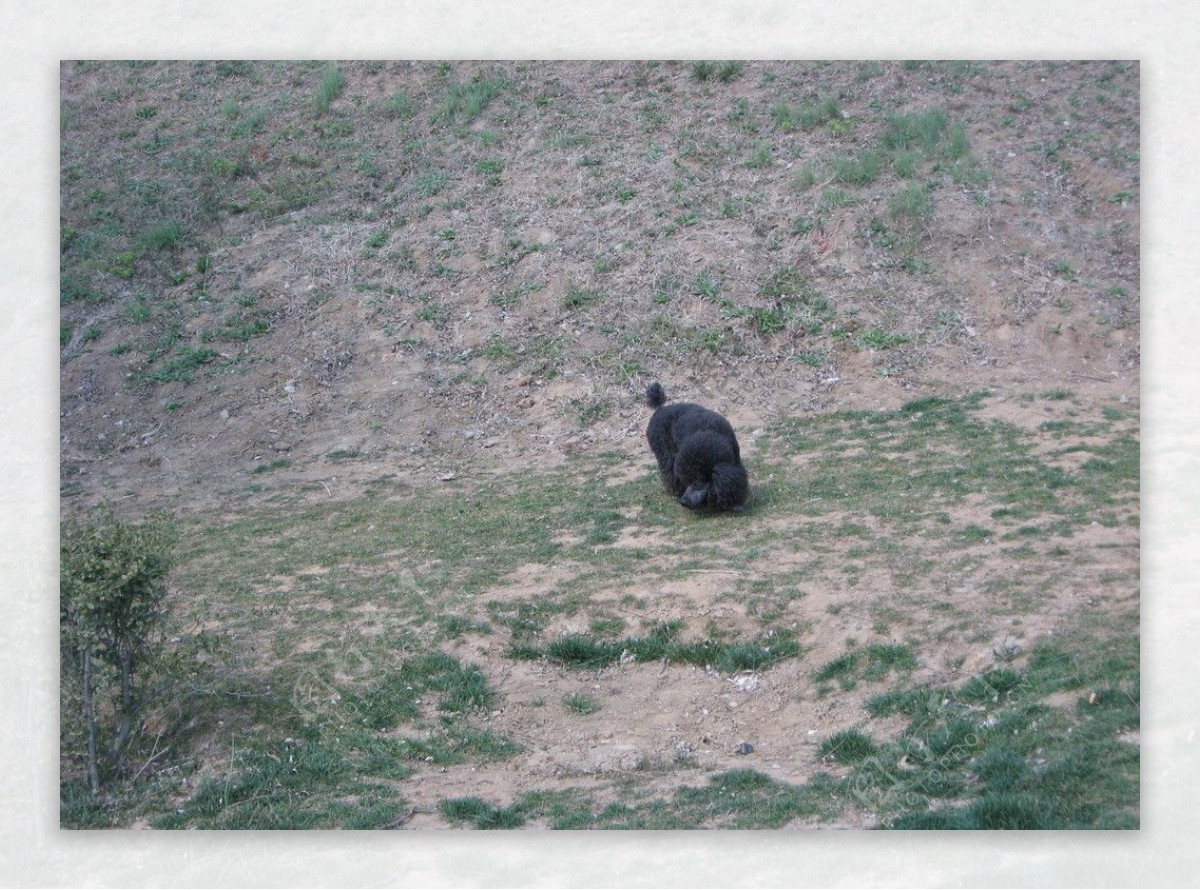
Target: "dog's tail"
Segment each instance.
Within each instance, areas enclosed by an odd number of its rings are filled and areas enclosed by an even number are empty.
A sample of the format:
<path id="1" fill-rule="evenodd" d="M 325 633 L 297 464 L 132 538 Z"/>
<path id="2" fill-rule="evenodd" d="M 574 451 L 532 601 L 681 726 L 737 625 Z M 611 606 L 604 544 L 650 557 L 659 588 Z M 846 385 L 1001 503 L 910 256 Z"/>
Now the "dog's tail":
<path id="1" fill-rule="evenodd" d="M 662 406 L 667 400 L 666 394 L 663 388 L 659 383 L 655 382 L 650 385 L 646 392 L 646 400 L 649 407 L 656 409 Z"/>

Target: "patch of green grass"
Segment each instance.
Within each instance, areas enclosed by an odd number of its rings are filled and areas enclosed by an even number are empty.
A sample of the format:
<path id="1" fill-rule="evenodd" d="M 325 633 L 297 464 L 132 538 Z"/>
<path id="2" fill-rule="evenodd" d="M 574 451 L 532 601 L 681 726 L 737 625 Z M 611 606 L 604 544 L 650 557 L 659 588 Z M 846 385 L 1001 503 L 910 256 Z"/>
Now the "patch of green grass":
<path id="1" fill-rule="evenodd" d="M 449 84 L 437 119 L 454 127 L 462 127 L 476 120 L 494 99 L 501 94 L 508 85 L 506 80 L 498 77 L 492 78 L 480 76 L 468 83 Z"/>
<path id="2" fill-rule="evenodd" d="M 848 780 L 857 797 L 890 814 L 888 826 L 899 829 L 1136 828 L 1137 822 L 1138 748 L 1119 737 L 1139 727 L 1136 636 L 1120 631 L 1097 649 L 1093 635 L 1077 630 L 1057 642 L 1040 644 L 1031 654 L 1026 671 L 1000 666 L 968 679 L 956 689 L 941 687 L 898 689 L 871 698 L 866 709 L 874 716 L 904 714 L 911 722 L 899 740 L 884 745 L 862 762 Z M 1045 696 L 1066 689 L 1080 689 L 1078 703 L 1070 711 L 1047 707 Z"/>
<path id="3" fill-rule="evenodd" d="M 526 282 L 515 287 L 494 291 L 489 299 L 489 302 L 502 308 L 510 309 L 519 305 L 524 297 L 530 293 L 534 293 L 542 289 L 544 285 L 537 282 Z"/>
<path id="4" fill-rule="evenodd" d="M 404 91 L 397 90 L 383 102 L 383 109 L 385 114 L 403 120 L 410 120 L 415 117 L 418 111 L 418 103 Z"/>
<path id="5" fill-rule="evenodd" d="M 857 157 L 839 157 L 834 159 L 832 163 L 834 181 L 848 185 L 864 186 L 874 182 L 881 170 L 885 156 L 881 151 L 872 149 L 864 152 Z"/>
<path id="6" fill-rule="evenodd" d="M 920 152 L 909 149 L 896 149 L 892 155 L 892 163 L 893 169 L 897 176 L 903 179 L 912 179 L 917 175 L 918 165 L 922 157 Z"/>
<path id="7" fill-rule="evenodd" d="M 941 109 L 933 108 L 918 114 L 893 114 L 888 120 L 888 126 L 883 136 L 883 145 L 890 150 L 918 149 L 927 154 L 932 154 L 941 140 L 948 124 L 945 114 Z"/>
<path id="8" fill-rule="evenodd" d="M 93 287 L 87 279 L 81 276 L 67 273 L 60 276 L 60 305 L 67 305 L 77 303 L 94 304 L 103 301 L 103 294 Z"/>
<path id="9" fill-rule="evenodd" d="M 132 378 L 135 383 L 146 384 L 160 384 L 170 382 L 192 382 L 194 372 L 220 357 L 220 353 L 211 349 L 195 349 L 184 346 L 178 350 L 176 357 L 166 362 L 157 369 L 135 373 Z"/>
<path id="10" fill-rule="evenodd" d="M 342 695 L 347 707 L 361 725 L 377 730 L 391 728 L 402 722 L 416 718 L 419 713 L 417 702 L 429 698 L 437 699 L 437 709 L 448 714 L 465 714 L 490 707 L 495 696 L 478 667 L 462 664 L 452 657 L 436 652 L 406 660 L 394 671 L 370 687 L 359 691 L 344 689 Z"/>
<path id="11" fill-rule="evenodd" d="M 176 248 L 182 243 L 185 234 L 182 225 L 175 221 L 170 221 L 155 226 L 148 230 L 143 237 L 143 243 L 147 249 L 156 250 L 172 250 Z"/>
<path id="12" fill-rule="evenodd" d="M 253 308 L 254 303 L 234 311 L 226 315 L 219 326 L 203 330 L 200 335 L 201 342 L 244 342 L 267 334 L 271 329 L 271 321 L 273 313 L 268 310 Z"/>
<path id="13" fill-rule="evenodd" d="M 463 615 L 443 615 L 435 619 L 437 626 L 445 638 L 456 640 L 463 638 L 466 634 L 471 633 L 485 635 L 493 633 L 491 626 L 485 622 L 473 620 Z"/>
<path id="14" fill-rule="evenodd" d="M 581 715 L 588 715 L 596 712 L 600 710 L 601 706 L 598 700 L 593 696 L 582 693 L 572 693 L 565 696 L 562 701 L 564 707 L 568 710 Z"/>
<path id="15" fill-rule="evenodd" d="M 893 672 L 909 673 L 918 666 L 918 659 L 909 646 L 897 644 L 871 644 L 864 651 L 866 665 L 862 675 L 869 680 L 878 680 Z"/>
<path id="16" fill-rule="evenodd" d="M 814 679 L 819 682 L 825 682 L 836 679 L 840 680 L 849 678 L 855 671 L 859 663 L 859 654 L 851 652 L 836 657 L 825 664 L 814 675 Z"/>
<path id="17" fill-rule="evenodd" d="M 402 757 L 415 764 L 431 764 L 439 767 L 473 762 L 478 763 L 489 763 L 508 759 L 520 753 L 520 747 L 509 739 L 492 731 L 475 729 L 468 724 L 446 721 L 433 730 L 419 736 L 397 739 L 395 756 Z"/>
<path id="18" fill-rule="evenodd" d="M 955 182 L 976 187 L 983 185 L 989 177 L 972 153 L 965 128 L 961 122 L 951 122 L 940 108 L 933 108 L 917 114 L 897 114 L 890 116 L 882 141 L 884 149 L 891 157 L 893 169 L 900 178 L 913 179 L 921 169 L 927 168 L 934 172 L 947 172 Z M 907 200 L 915 201 L 916 192 L 912 192 Z"/>
<path id="19" fill-rule="evenodd" d="M 512 654 L 523 659 L 547 658 L 558 663 L 577 668 L 595 668 L 629 659 L 641 662 L 663 661 L 711 666 L 725 673 L 734 673 L 744 670 L 761 670 L 785 658 L 799 657 L 802 653 L 801 647 L 793 638 L 780 634 L 770 634 L 753 641 L 719 641 L 711 640 L 689 641 L 680 638 L 682 622 L 676 621 L 657 626 L 647 636 L 618 639 L 605 639 L 586 634 L 574 634 L 561 637 L 541 647 L 527 646 Z"/>
<path id="20" fill-rule="evenodd" d="M 274 471 L 280 469 L 285 469 L 293 465 L 293 461 L 287 458 L 280 458 L 266 464 L 260 464 L 254 467 L 251 472 L 255 474 L 260 474 Z"/>
<path id="21" fill-rule="evenodd" d="M 340 95 L 345 86 L 346 78 L 337 65 L 331 65 L 322 72 L 321 81 L 313 98 L 313 107 L 319 117 L 327 113 L 332 104 Z"/>
<path id="22" fill-rule="evenodd" d="M 132 278 L 135 270 L 135 255 L 133 251 L 122 251 L 113 255 L 107 270 L 111 274 L 124 279 Z"/>
<path id="23" fill-rule="evenodd" d="M 841 189 L 831 188 L 826 188 L 822 193 L 818 208 L 819 214 L 824 215 L 843 207 L 851 206 L 857 203 L 858 199 L 851 193 Z"/>
<path id="24" fill-rule="evenodd" d="M 822 125 L 842 120 L 842 113 L 836 98 L 826 98 L 816 102 L 807 103 L 796 108 L 781 102 L 772 107 L 770 114 L 778 129 L 788 132 L 798 129 L 808 131 Z"/>
<path id="25" fill-rule="evenodd" d="M 411 186 L 411 193 L 419 198 L 431 198 L 443 192 L 451 183 L 451 179 L 449 175 L 439 172 L 432 172 L 421 175 L 414 180 Z"/>
<path id="26" fill-rule="evenodd" d="M 230 129 L 230 136 L 235 140 L 246 140 L 261 134 L 266 128 L 267 113 L 265 109 L 254 105 L 244 114 L 239 113 L 236 121 Z M 241 162 L 230 162 L 237 165 L 228 175 L 235 175 L 239 172 L 244 172 Z"/>
<path id="27" fill-rule="evenodd" d="M 903 219 L 921 220 L 930 218 L 933 214 L 933 200 L 931 191 L 926 185 L 911 182 L 904 190 L 892 196 L 888 201 L 889 212 L 894 218 Z"/>
<path id="28" fill-rule="evenodd" d="M 882 350 L 891 349 L 909 342 L 909 338 L 904 335 L 875 328 L 870 328 L 856 335 L 853 342 L 860 349 Z"/>
<path id="29" fill-rule="evenodd" d="M 563 300 L 564 308 L 573 310 L 591 308 L 604 300 L 605 294 L 601 291 L 590 289 L 575 288 L 567 292 Z"/>
<path id="30" fill-rule="evenodd" d="M 501 158 L 481 160 L 475 164 L 475 172 L 486 178 L 490 185 L 498 185 L 500 181 L 500 176 L 504 171 L 506 167 L 506 162 Z"/>
<path id="31" fill-rule="evenodd" d="M 403 799 L 392 787 L 355 776 L 360 766 L 355 757 L 341 746 L 319 737 L 289 738 L 232 748 L 228 761 L 216 776 L 204 780 L 186 801 L 151 820 L 155 828 L 248 829 L 381 828 L 402 812 Z"/>
<path id="32" fill-rule="evenodd" d="M 839 730 L 823 740 L 819 748 L 820 757 L 831 759 L 841 764 L 852 764 L 862 760 L 876 753 L 878 748 L 875 742 L 867 735 L 856 729 Z"/>
<path id="33" fill-rule="evenodd" d="M 468 822 L 478 829 L 509 829 L 522 827 L 526 818 L 517 807 L 501 808 L 493 806 L 479 797 L 467 797 L 448 799 L 441 802 L 440 809 L 443 815 L 452 822 Z"/>
<path id="34" fill-rule="evenodd" d="M 750 319 L 753 327 L 760 335 L 767 336 L 780 332 L 786 328 L 786 319 L 782 310 L 775 307 L 757 308 L 750 310 Z"/>
<path id="35" fill-rule="evenodd" d="M 238 209 L 252 210 L 265 218 L 271 218 L 304 208 L 318 202 L 331 189 L 332 181 L 314 170 L 279 168 L 259 184 L 251 186 L 245 193 L 244 202 L 236 205 Z"/>
<path id="36" fill-rule="evenodd" d="M 760 145 L 753 150 L 745 162 L 745 166 L 750 169 L 765 169 L 773 165 L 772 150 L 769 145 Z"/>
<path id="37" fill-rule="evenodd" d="M 710 300 L 716 300 L 721 292 L 721 283 L 717 277 L 707 270 L 702 270 L 696 277 L 692 286 L 692 291 L 703 298 Z"/>
<path id="38" fill-rule="evenodd" d="M 918 664 L 917 658 L 909 646 L 893 644 L 873 644 L 861 649 L 854 649 L 832 659 L 815 672 L 814 679 L 821 685 L 835 680 L 844 691 L 855 688 L 860 680 L 878 682 L 893 673 L 909 674 Z"/>
<path id="39" fill-rule="evenodd" d="M 807 483 L 810 515 L 834 508 L 868 513 L 890 522 L 914 521 L 918 515 L 934 521 L 942 507 L 956 503 L 971 490 L 992 486 L 995 479 L 1005 479 L 1003 490 L 993 494 L 997 509 L 1022 512 L 1023 517 L 1044 516 L 1091 523 L 1096 511 L 1130 501 L 1133 494 L 1136 439 L 1117 439 L 1111 452 L 1118 482 L 1106 492 L 1100 482 L 1106 471 L 1098 464 L 1093 472 L 1069 472 L 1031 454 L 1032 440 L 1012 426 L 996 422 L 986 423 L 972 417 L 980 397 L 957 401 L 930 399 L 909 403 L 898 412 L 842 413 L 791 431 L 790 448 L 813 456 Z M 857 463 L 849 464 L 835 451 L 820 451 L 832 442 L 846 448 L 855 441 L 867 450 Z M 905 475 L 896 478 L 887 454 L 924 455 L 915 460 Z"/>
<path id="40" fill-rule="evenodd" d="M 795 786 L 779 782 L 756 770 L 738 768 L 711 776 L 707 785 L 699 787 L 686 786 L 676 791 L 666 806 L 644 805 L 623 816 L 628 828 L 691 828 L 700 827 L 738 829 L 779 828 L 798 818 L 820 814 L 827 809 L 829 800 L 824 782 L 819 778 L 805 786 Z"/>

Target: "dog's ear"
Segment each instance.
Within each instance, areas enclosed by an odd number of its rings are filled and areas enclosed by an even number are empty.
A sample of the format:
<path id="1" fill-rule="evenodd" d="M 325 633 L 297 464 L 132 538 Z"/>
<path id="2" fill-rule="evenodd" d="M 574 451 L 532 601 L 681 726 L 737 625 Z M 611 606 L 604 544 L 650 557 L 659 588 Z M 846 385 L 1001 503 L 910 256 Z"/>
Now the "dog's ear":
<path id="1" fill-rule="evenodd" d="M 709 492 L 709 486 L 698 483 L 692 483 L 679 498 L 679 503 L 687 508 L 695 510 L 704 506 L 708 498 Z"/>
<path id="2" fill-rule="evenodd" d="M 740 463 L 722 463 L 714 466 L 709 491 L 711 498 L 711 505 L 717 509 L 732 509 L 747 502 L 749 495 L 748 473 Z"/>

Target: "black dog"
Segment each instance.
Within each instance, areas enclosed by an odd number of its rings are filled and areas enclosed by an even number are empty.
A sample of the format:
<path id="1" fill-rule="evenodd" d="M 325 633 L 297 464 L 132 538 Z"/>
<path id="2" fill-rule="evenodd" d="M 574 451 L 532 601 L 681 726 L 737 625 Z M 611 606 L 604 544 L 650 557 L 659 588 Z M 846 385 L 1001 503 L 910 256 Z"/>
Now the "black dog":
<path id="1" fill-rule="evenodd" d="M 690 509 L 742 510 L 749 496 L 748 475 L 741 462 L 738 443 L 731 425 L 722 415 L 692 403 L 666 404 L 666 396 L 661 384 L 653 383 L 647 389 L 646 397 L 648 405 L 655 410 L 647 429 L 647 438 L 656 458 L 664 487 L 679 499 L 679 503 Z"/>

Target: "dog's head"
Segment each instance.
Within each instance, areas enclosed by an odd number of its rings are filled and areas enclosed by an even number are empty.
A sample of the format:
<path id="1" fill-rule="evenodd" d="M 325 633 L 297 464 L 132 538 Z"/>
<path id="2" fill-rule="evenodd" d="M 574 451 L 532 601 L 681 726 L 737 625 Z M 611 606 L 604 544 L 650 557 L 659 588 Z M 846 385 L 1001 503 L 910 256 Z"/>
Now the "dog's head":
<path id="1" fill-rule="evenodd" d="M 713 466 L 711 480 L 707 482 L 693 482 L 679 498 L 679 504 L 696 511 L 705 507 L 716 510 L 731 510 L 739 513 L 744 508 L 749 496 L 748 474 L 742 465 L 734 463 L 720 463 Z"/>

